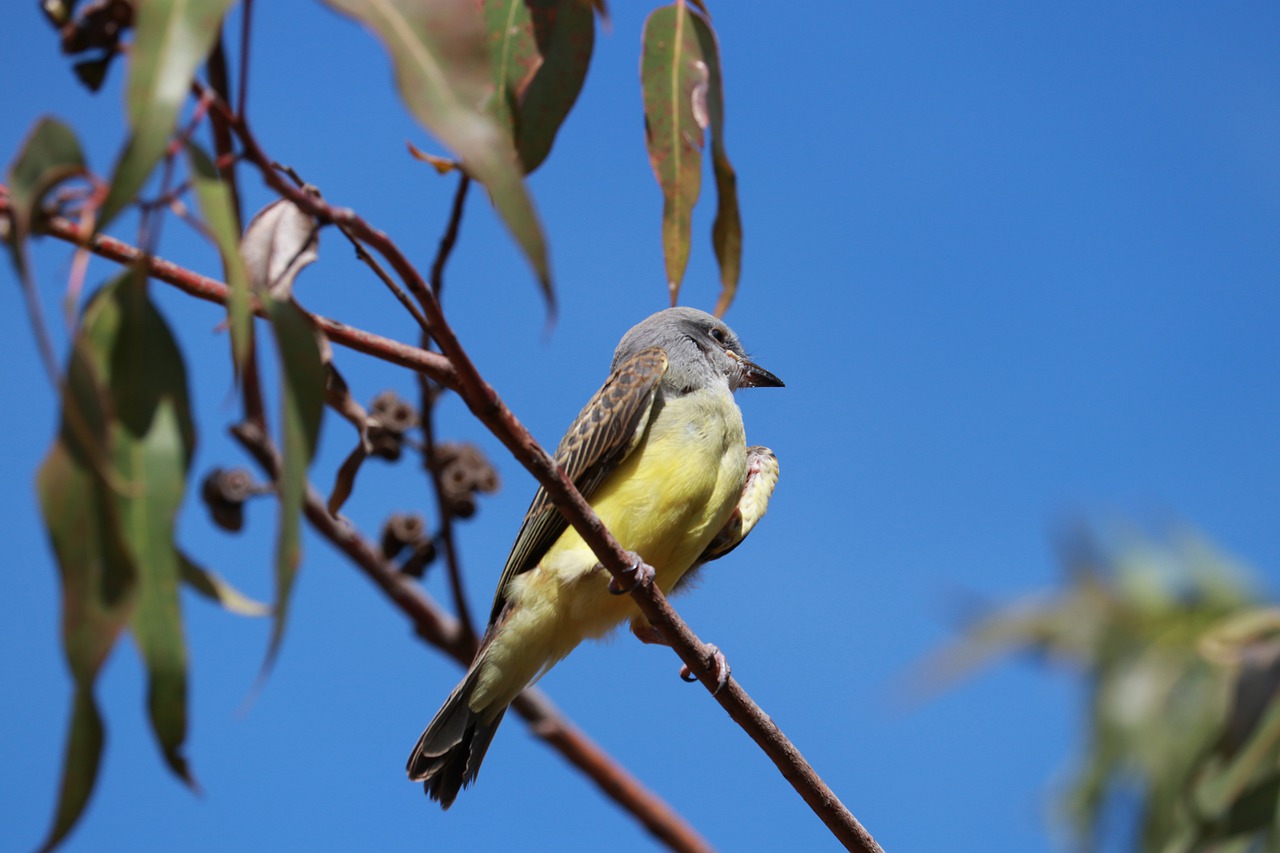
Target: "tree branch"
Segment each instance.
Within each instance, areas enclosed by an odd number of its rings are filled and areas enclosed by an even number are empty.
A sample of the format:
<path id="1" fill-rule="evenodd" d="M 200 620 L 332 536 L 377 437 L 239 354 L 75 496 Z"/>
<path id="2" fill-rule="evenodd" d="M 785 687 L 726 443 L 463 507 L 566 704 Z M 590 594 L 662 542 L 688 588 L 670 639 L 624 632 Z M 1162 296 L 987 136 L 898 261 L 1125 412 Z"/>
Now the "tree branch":
<path id="1" fill-rule="evenodd" d="M 442 474 L 436 463 L 435 419 L 436 403 L 439 393 L 427 376 L 418 374 L 421 427 L 423 439 L 423 463 L 434 492 L 438 513 L 438 536 L 441 543 L 455 608 L 464 630 L 473 637 L 477 636 L 466 594 L 454 533 L 453 515 L 446 497 Z M 438 301 L 442 287 L 444 269 L 457 240 L 470 180 L 464 172 L 460 177 L 445 230 L 441 238 L 431 270 L 431 285 Z M 431 350 L 432 344 L 429 325 L 424 325 L 420 343 L 424 350 Z"/>
<path id="2" fill-rule="evenodd" d="M 587 776 L 605 793 L 669 848 L 684 853 L 706 853 L 712 849 L 691 826 L 559 712 L 540 690 L 528 687 L 511 705 L 536 735 Z M 443 651 L 464 667 L 470 664 L 476 650 L 475 634 L 468 635 L 459 622 L 438 607 L 419 587 L 386 563 L 378 549 L 345 522 L 331 516 L 319 495 L 309 487 L 303 510 L 311 525 L 354 563 L 413 624 L 417 635 L 430 645 Z M 144 262 L 150 276 L 206 301 L 225 305 L 228 296 L 226 285 L 152 256 L 145 257 L 135 248 L 113 238 L 97 235 L 85 240 L 85 230 L 64 218 L 52 217 L 42 222 L 41 233 L 81 246 L 102 257 L 127 265 Z M 412 347 L 312 314 L 313 321 L 336 343 L 436 379 L 449 388 L 456 385 L 451 365 L 441 355 Z M 269 441 L 263 441 L 261 428 L 251 422 L 239 426 L 234 434 L 274 481 L 278 476 L 280 461 Z M 0 194 L 0 214 L 9 215 L 8 201 Z"/>
<path id="3" fill-rule="evenodd" d="M 226 305 L 229 289 L 224 283 L 199 274 L 155 256 L 145 255 L 136 247 L 104 235 L 89 235 L 88 230 L 63 217 L 50 217 L 39 222 L 37 232 L 80 246 L 97 255 L 124 265 L 144 264 L 150 276 L 201 300 Z M 308 314 L 313 323 L 334 343 L 429 376 L 446 387 L 454 388 L 457 384 L 455 372 L 447 358 L 316 314 Z M 12 209 L 7 198 L 0 194 L 0 214 L 9 215 Z M 255 305 L 255 311 L 261 315 L 260 306 Z"/>
<path id="4" fill-rule="evenodd" d="M 443 354 L 454 365 L 458 382 L 457 391 L 474 414 L 547 491 L 551 499 L 613 577 L 626 585 L 632 568 L 628 554 L 606 528 L 570 480 L 484 380 L 445 319 L 439 303 L 418 272 L 389 237 L 366 222 L 351 209 L 335 207 L 289 185 L 278 174 L 241 116 L 228 115 L 249 160 L 257 165 L 267 185 L 322 222 L 345 225 L 362 242 L 383 257 L 419 301 Z M 719 685 L 717 668 L 712 664 L 712 652 L 680 618 L 654 584 L 633 584 L 630 593 L 647 620 L 664 635 L 683 662 L 771 760 L 796 791 L 846 848 L 871 853 L 882 849 L 767 714 L 763 712 L 730 675 L 722 690 Z"/>
<path id="5" fill-rule="evenodd" d="M 526 688 L 511 705 L 529 725 L 531 731 L 597 784 L 599 788 L 671 849 L 685 853 L 709 853 L 713 849 L 690 825 L 556 710 L 553 704 L 535 687 Z M 352 561 L 413 623 L 418 636 L 431 645 L 446 652 L 463 667 L 469 666 L 476 651 L 476 639 L 456 620 L 440 609 L 418 585 L 391 567 L 377 548 L 347 522 L 332 517 L 321 496 L 309 484 L 303 510 L 311 526 Z M 231 429 L 233 434 L 273 481 L 279 480 L 282 461 L 269 437 L 250 422 Z"/>

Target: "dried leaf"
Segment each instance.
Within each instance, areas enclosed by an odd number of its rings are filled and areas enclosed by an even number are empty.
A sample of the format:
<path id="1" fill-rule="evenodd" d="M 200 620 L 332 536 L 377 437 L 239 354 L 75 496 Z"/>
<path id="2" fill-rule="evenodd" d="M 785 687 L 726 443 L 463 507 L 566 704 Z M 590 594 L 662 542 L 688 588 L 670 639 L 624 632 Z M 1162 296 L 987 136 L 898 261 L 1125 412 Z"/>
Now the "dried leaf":
<path id="1" fill-rule="evenodd" d="M 347 383 L 330 361 L 326 361 L 327 386 L 326 391 L 326 403 L 337 411 L 357 429 L 358 442 L 356 447 L 339 468 L 328 503 L 329 514 L 336 516 L 353 489 L 355 478 L 363 462 L 373 451 L 368 430 L 372 423 L 367 411 L 351 395 Z"/>
<path id="2" fill-rule="evenodd" d="M 435 0 L 429 4 L 410 0 L 325 0 L 331 7 L 365 24 L 381 39 L 391 56 L 401 96 L 414 116 L 460 158 L 467 173 L 485 185 L 499 214 L 532 265 L 550 305 L 554 303 L 548 257 L 541 226 L 525 186 L 516 153 L 510 141 L 485 110 L 493 92 L 485 30 L 479 6 L 472 0 Z"/>
<path id="3" fill-rule="evenodd" d="M 318 258 L 319 222 L 289 200 L 281 198 L 269 204 L 257 213 L 248 225 L 240 245 L 240 252 L 250 285 L 255 293 L 266 294 L 277 300 L 286 300 L 291 297 L 294 280 L 301 270 Z"/>
<path id="4" fill-rule="evenodd" d="M 525 172 L 531 173 L 546 159 L 558 131 L 580 93 L 589 66 L 594 43 L 594 19 L 591 8 L 581 0 L 484 0 L 483 6 L 489 41 L 496 92 L 492 102 L 495 117 L 514 141 Z"/>
<path id="5" fill-rule="evenodd" d="M 367 459 L 369 454 L 362 442 L 351 451 L 336 473 L 334 485 L 327 503 L 327 507 L 330 514 L 336 517 L 353 490 L 355 479 L 363 463 Z"/>
<path id="6" fill-rule="evenodd" d="M 444 175 L 457 169 L 459 165 L 456 161 L 446 158 L 430 154 L 420 149 L 411 142 L 407 142 L 408 149 L 410 153 L 414 158 L 432 165 L 438 175 Z"/>
<path id="7" fill-rule="evenodd" d="M 255 617 L 265 616 L 271 614 L 271 608 L 266 604 L 250 598 L 240 592 L 217 574 L 198 565 L 186 555 L 180 553 L 181 562 L 180 567 L 182 581 L 202 596 L 220 605 L 229 612 L 239 615 Z"/>
<path id="8" fill-rule="evenodd" d="M 671 301 L 675 305 L 689 258 L 692 210 L 700 193 L 703 132 L 709 120 L 706 103 L 711 72 L 695 29 L 692 12 L 680 2 L 651 12 L 644 26 L 641 71 L 647 142 L 651 164 L 664 196 L 663 223 L 663 246 L 666 273 Z"/>
<path id="9" fill-rule="evenodd" d="M 740 275 L 742 246 L 742 227 L 737 194 L 736 174 L 729 160 L 724 141 L 724 106 L 723 81 L 718 42 L 709 20 L 698 14 L 691 14 L 690 18 L 699 41 L 708 72 L 705 100 L 707 123 L 710 132 L 712 167 L 717 189 L 717 210 L 712 230 L 713 247 L 721 273 L 721 292 L 716 303 L 715 314 L 721 317 L 727 311 L 736 293 Z"/>
<path id="10" fill-rule="evenodd" d="M 223 182 L 212 160 L 197 145 L 189 144 L 187 149 L 192 181 L 206 225 L 219 250 L 229 291 L 227 306 L 233 358 L 237 376 L 242 374 L 250 355 L 253 343 L 252 308 L 250 297 L 249 282 L 244 260 L 239 250 L 240 243 L 233 197 L 228 185 Z"/>
<path id="11" fill-rule="evenodd" d="M 168 147 L 180 110 L 188 95 L 195 71 L 207 57 L 220 30 L 222 19 L 233 0 L 149 0 L 138 4 L 135 19 L 135 36 L 131 50 L 131 64 L 126 93 L 126 111 L 131 133 L 116 163 L 107 197 L 99 213 L 95 227 L 102 229 L 135 197 Z"/>

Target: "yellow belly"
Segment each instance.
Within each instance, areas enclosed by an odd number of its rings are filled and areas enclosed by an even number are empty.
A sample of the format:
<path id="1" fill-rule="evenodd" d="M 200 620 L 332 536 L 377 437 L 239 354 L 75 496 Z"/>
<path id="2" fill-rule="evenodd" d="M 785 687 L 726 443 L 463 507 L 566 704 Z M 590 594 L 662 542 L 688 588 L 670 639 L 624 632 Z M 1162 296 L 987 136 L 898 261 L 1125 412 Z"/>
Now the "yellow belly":
<path id="1" fill-rule="evenodd" d="M 656 572 L 658 587 L 669 593 L 728 520 L 740 496 L 746 474 L 745 436 L 740 413 L 727 389 L 722 392 L 700 391 L 666 402 L 652 420 L 646 437 L 593 496 L 592 507 L 623 547 L 640 555 Z M 507 594 L 513 609 L 486 652 L 478 687 L 470 702 L 473 709 L 505 707 L 516 693 L 588 637 L 600 637 L 639 612 L 629 596 L 612 596 L 607 590 L 610 575 L 571 526 L 558 538 L 536 568 L 515 578 Z"/>

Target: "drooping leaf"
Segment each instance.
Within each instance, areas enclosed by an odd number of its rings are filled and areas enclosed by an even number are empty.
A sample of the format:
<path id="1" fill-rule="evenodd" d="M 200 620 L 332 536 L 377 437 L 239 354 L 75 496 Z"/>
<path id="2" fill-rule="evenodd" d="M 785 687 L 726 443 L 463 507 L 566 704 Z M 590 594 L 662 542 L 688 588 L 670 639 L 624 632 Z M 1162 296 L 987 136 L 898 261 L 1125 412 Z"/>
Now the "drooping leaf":
<path id="1" fill-rule="evenodd" d="M 413 115 L 445 145 L 458 155 L 467 173 L 486 186 L 497 211 L 530 262 L 549 302 L 553 300 L 549 262 L 541 226 L 523 180 L 523 174 L 512 142 L 486 110 L 493 91 L 484 23 L 479 5 L 472 0 L 437 0 L 427 3 L 410 0 L 324 0 L 331 7 L 363 23 L 382 40 L 391 57 L 400 94 Z"/>
<path id="2" fill-rule="evenodd" d="M 325 400 L 328 405 L 338 412 L 356 428 L 358 437 L 357 445 L 340 467 L 335 478 L 335 483 L 327 503 L 330 514 L 336 516 L 353 489 L 356 476 L 363 462 L 373 450 L 368 429 L 374 424 L 365 408 L 354 399 L 344 378 L 334 365 L 331 358 L 324 358 L 327 380 Z"/>
<path id="3" fill-rule="evenodd" d="M 79 461 L 66 442 L 76 440 L 69 436 L 54 443 L 38 474 L 37 489 L 46 526 L 58 563 L 62 589 L 62 629 L 64 650 L 76 685 L 55 819 L 43 849 L 51 849 L 70 831 L 81 815 L 93 790 L 103 742 L 103 727 L 93 696 L 93 682 L 128 620 L 135 599 L 136 569 L 121 540 L 106 486 L 82 456 Z"/>
<path id="4" fill-rule="evenodd" d="M 188 144 L 187 151 L 192 181 L 206 225 L 219 250 L 229 291 L 227 306 L 233 358 L 237 376 L 244 370 L 252 347 L 252 309 L 247 273 L 239 248 L 240 241 L 236 225 L 236 215 L 231 192 L 220 176 L 212 160 L 196 145 Z"/>
<path id="5" fill-rule="evenodd" d="M 651 164 L 664 196 L 662 240 L 668 286 L 672 305 L 676 302 L 689 257 L 692 211 L 700 192 L 704 129 L 708 126 L 707 104 L 710 70 L 693 22 L 693 13 L 680 2 L 650 13 L 644 28 L 641 73 L 645 117 L 646 137 Z"/>
<path id="6" fill-rule="evenodd" d="M 291 300 L 284 301 L 268 298 L 268 314 L 277 342 L 282 373 L 281 391 L 283 396 L 282 426 L 283 438 L 281 475 L 276 487 L 281 511 L 276 553 L 276 595 L 273 630 L 264 666 L 264 672 L 270 668 L 280 647 L 292 589 L 301 557 L 301 516 L 307 488 L 307 471 L 317 446 L 324 404 L 326 374 L 314 328 L 304 312 Z"/>
<path id="7" fill-rule="evenodd" d="M 407 146 L 410 153 L 414 158 L 427 163 L 431 165 L 439 175 L 445 175 L 457 168 L 460 165 L 455 161 L 448 158 L 433 155 L 420 149 L 411 142 L 407 142 Z"/>
<path id="8" fill-rule="evenodd" d="M 257 617 L 269 615 L 271 611 L 270 607 L 241 593 L 219 575 L 198 565 L 185 554 L 180 553 L 180 564 L 181 580 L 202 596 L 220 605 L 229 612 L 245 616 Z"/>
<path id="9" fill-rule="evenodd" d="M 56 848 L 78 821 L 92 793 L 95 784 L 105 738 L 104 726 L 93 695 L 91 685 L 78 685 L 75 690 L 57 806 L 52 827 L 46 839 L 39 849 L 40 853 L 46 853 Z"/>
<path id="10" fill-rule="evenodd" d="M 137 194 L 166 150 L 196 70 L 207 58 L 220 29 L 223 16 L 234 0 L 148 0 L 137 5 L 128 84 L 126 88 L 126 112 L 131 132 L 116 163 L 107 197 L 99 213 L 96 226 L 103 229 Z"/>
<path id="11" fill-rule="evenodd" d="M 46 116 L 37 121 L 20 148 L 9 170 L 8 181 L 12 226 L 8 236 L 19 275 L 26 276 L 25 242 L 30 233 L 32 220 L 48 192 L 64 180 L 86 173 L 86 163 L 77 137 L 69 127 L 56 119 Z"/>
<path id="12" fill-rule="evenodd" d="M 721 290 L 714 313 L 720 317 L 727 311 L 736 293 L 740 275 L 742 246 L 742 226 L 738 202 L 736 174 L 729 160 L 724 140 L 724 102 L 722 69 L 717 39 L 709 20 L 698 14 L 691 14 L 690 19 L 697 35 L 708 73 L 705 102 L 711 140 L 711 157 L 717 192 L 717 209 L 712 230 L 713 247 L 721 273 Z"/>
<path id="13" fill-rule="evenodd" d="M 47 532 L 58 563 L 62 592 L 62 630 L 64 651 L 76 685 L 57 809 L 44 849 L 53 848 L 75 825 L 88 801 L 95 782 L 103 740 L 103 726 L 93 698 L 93 681 L 127 623 L 136 598 L 137 569 L 122 539 L 106 459 L 109 406 L 103 375 L 103 356 L 89 341 L 86 327 L 74 344 L 62 388 L 63 412 L 59 435 L 43 461 L 37 477 L 37 490 Z"/>
<path id="14" fill-rule="evenodd" d="M 1280 756 L 1280 702 L 1272 701 L 1259 725 L 1256 732 L 1232 760 L 1219 764 L 1215 769 L 1219 772 L 1207 772 L 1195 789 L 1196 805 L 1203 814 L 1215 816 L 1226 814 L 1251 786 L 1268 778 Z"/>
<path id="15" fill-rule="evenodd" d="M 289 200 L 281 198 L 266 206 L 256 214 L 247 227 L 239 250 L 243 259 L 249 282 L 256 293 L 269 295 L 278 300 L 286 300 L 291 297 L 293 282 L 301 270 L 318 258 L 319 223 Z"/>
<path id="16" fill-rule="evenodd" d="M 117 420 L 113 434 L 115 468 L 127 485 L 117 498 L 124 537 L 139 569 L 139 595 L 130 628 L 148 670 L 148 705 L 152 726 L 168 765 L 187 785 L 196 785 L 182 753 L 187 731 L 186 677 L 187 662 L 178 591 L 182 558 L 174 543 L 176 513 L 182 502 L 195 442 L 182 355 L 163 318 L 150 301 L 144 276 L 132 274 L 106 294 L 114 304 L 103 305 L 101 323 L 112 308 L 118 315 L 109 365 L 111 394 Z"/>
<path id="17" fill-rule="evenodd" d="M 580 0 L 483 0 L 496 92 L 493 101 L 494 116 L 514 141 L 525 172 L 531 173 L 544 161 L 563 122 L 581 90 L 591 58 L 594 42 L 594 18 L 591 7 Z"/>
<path id="18" fill-rule="evenodd" d="M 1248 835 L 1272 828 L 1280 811 L 1280 773 L 1273 771 L 1238 798 L 1222 818 L 1214 837 L 1226 839 L 1241 835 Z"/>
<path id="19" fill-rule="evenodd" d="M 335 476 L 334 484 L 327 502 L 327 507 L 330 514 L 336 517 L 353 490 L 356 477 L 364 462 L 369 457 L 364 443 L 358 443 L 340 466 Z"/>

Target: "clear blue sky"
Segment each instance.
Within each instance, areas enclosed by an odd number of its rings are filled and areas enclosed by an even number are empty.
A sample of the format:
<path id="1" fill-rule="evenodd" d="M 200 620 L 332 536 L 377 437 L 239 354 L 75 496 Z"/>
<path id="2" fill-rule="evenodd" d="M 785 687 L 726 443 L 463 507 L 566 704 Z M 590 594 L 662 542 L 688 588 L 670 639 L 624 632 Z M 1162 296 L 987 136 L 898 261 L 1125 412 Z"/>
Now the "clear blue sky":
<path id="1" fill-rule="evenodd" d="M 1280 547 L 1280 8 L 1269 4 L 768 3 L 714 3 L 725 63 L 728 149 L 739 174 L 746 239 L 742 292 L 727 319 L 787 388 L 741 394 L 750 441 L 775 449 L 783 470 L 770 515 L 745 544 L 677 604 L 696 632 L 723 647 L 737 675 L 888 850 L 1048 851 L 1050 796 L 1079 742 L 1081 693 L 1068 677 L 1014 662 L 919 708 L 894 702 L 894 679 L 951 635 L 956 604 L 970 594 L 1001 601 L 1057 581 L 1048 532 L 1068 514 L 1189 520 L 1260 572 L 1264 588 L 1275 591 Z M 444 815 L 402 777 L 405 754 L 459 674 L 455 665 L 415 642 L 405 621 L 326 544 L 311 537 L 282 655 L 259 701 L 242 714 L 269 629 L 186 597 L 194 702 L 189 757 L 206 794 L 192 797 L 165 771 L 144 722 L 142 677 L 134 648 L 122 642 L 98 686 L 110 733 L 97 794 L 67 850 L 493 849 L 650 850 L 650 839 L 511 718 L 497 737 L 478 785 Z M 530 182 L 550 239 L 562 317 L 549 337 L 534 280 L 476 193 L 446 287 L 446 309 L 486 375 L 539 439 L 550 445 L 601 381 L 620 333 L 665 302 L 659 240 L 660 198 L 645 155 L 637 71 L 644 4 L 616 3 L 583 95 L 547 164 Z M 429 264 L 454 185 L 405 155 L 405 139 L 432 146 L 398 105 L 380 48 L 360 29 L 316 4 L 257 4 L 250 115 L 268 151 L 393 235 L 421 264 Z M 623 637 L 578 651 L 541 683 L 563 710 L 725 850 L 830 850 L 832 840 L 767 761 L 700 688 L 679 683 L 675 655 Z M 30 850 L 45 833 L 53 807 L 71 687 L 59 646 L 56 577 L 35 507 L 31 478 L 51 436 L 56 413 L 7 263 L 0 324 L 9 355 L 0 478 L 8 568 L 0 574 L 0 850 Z M 76 126 L 98 171 L 108 170 L 120 143 L 120 67 L 96 99 L 80 90 L 32 2 L 9 8 L 0 42 L 0 155 L 7 161 L 36 116 L 53 109 Z M 454 400 L 441 409 L 441 434 L 480 443 L 499 464 L 505 486 L 460 533 L 471 599 L 483 610 L 534 484 Z M 200 384 L 194 402 L 202 434 L 196 472 L 241 460 L 224 431 L 235 415 L 217 309 L 156 287 Z M 302 274 L 297 292 L 309 307 L 408 341 L 415 329 L 334 235 L 326 234 L 320 262 Z M 240 538 L 213 531 L 195 499 L 181 511 L 183 546 L 253 594 L 269 596 L 273 511 L 260 502 Z M 430 509 L 422 476 L 409 465 L 367 469 L 349 515 L 372 533 L 387 509 Z M 710 308 L 717 288 L 704 199 L 684 302 Z M 386 387 L 414 392 L 400 371 L 339 350 L 339 365 L 364 400 Z M 64 247 L 43 245 L 36 258 L 45 305 L 64 347 L 59 305 L 68 262 Z M 354 440 L 347 425 L 330 416 L 313 476 L 324 486 Z M 217 262 L 171 222 L 162 251 L 216 276 Z M 268 198 L 246 170 L 250 210 Z M 95 260 L 91 283 L 113 271 Z"/>

